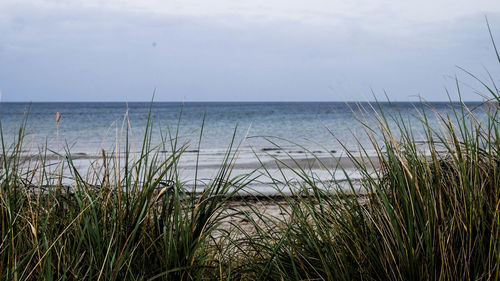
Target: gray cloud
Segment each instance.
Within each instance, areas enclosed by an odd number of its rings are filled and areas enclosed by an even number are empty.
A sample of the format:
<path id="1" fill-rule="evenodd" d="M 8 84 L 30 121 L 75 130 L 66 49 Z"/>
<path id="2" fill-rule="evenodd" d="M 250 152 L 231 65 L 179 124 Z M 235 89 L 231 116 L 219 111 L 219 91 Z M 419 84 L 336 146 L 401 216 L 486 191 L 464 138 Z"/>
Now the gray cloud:
<path id="1" fill-rule="evenodd" d="M 4 100 L 149 100 L 154 87 L 158 89 L 157 100 L 355 100 L 371 98 L 370 87 L 379 92 L 385 88 L 393 99 L 404 100 L 420 95 L 433 100 L 442 100 L 447 98 L 442 88 L 448 83 L 442 76 L 457 72 L 455 64 L 480 72 L 483 64 L 495 72 L 492 50 L 482 13 L 438 21 L 425 20 L 416 24 L 413 20 L 391 19 L 375 16 L 365 19 L 339 13 L 335 21 L 325 24 L 303 21 L 279 15 L 260 21 L 232 14 L 220 18 L 217 13 L 207 14 L 156 13 L 124 9 L 87 7 L 78 8 L 56 4 L 48 7 L 13 8 L 9 20 L 0 22 L 0 33 L 4 35 L 0 40 L 0 85 Z M 490 22 L 500 30 L 499 14 L 490 14 Z M 477 99 L 474 94 L 468 93 L 464 98 Z"/>

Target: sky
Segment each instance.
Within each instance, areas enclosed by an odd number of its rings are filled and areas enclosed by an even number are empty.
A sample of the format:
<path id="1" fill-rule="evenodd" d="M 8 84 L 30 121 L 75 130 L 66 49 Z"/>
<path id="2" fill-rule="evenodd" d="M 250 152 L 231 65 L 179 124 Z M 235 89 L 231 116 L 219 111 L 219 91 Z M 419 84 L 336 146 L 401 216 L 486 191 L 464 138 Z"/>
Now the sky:
<path id="1" fill-rule="evenodd" d="M 487 81 L 489 71 L 494 82 L 500 82 L 500 65 L 496 59 L 485 21 L 487 15 L 494 36 L 500 44 L 500 0 L 431 0 L 409 1 L 373 0 L 209 0 L 0 0 L 0 88 L 2 101 L 149 101 L 155 92 L 155 101 L 359 101 L 388 98 L 394 101 L 414 101 L 420 98 L 430 101 L 448 101 L 445 88 L 449 90 L 452 99 L 456 99 L 456 78 L 461 88 L 463 100 L 481 100 L 479 84 L 458 67 L 465 68 Z"/>

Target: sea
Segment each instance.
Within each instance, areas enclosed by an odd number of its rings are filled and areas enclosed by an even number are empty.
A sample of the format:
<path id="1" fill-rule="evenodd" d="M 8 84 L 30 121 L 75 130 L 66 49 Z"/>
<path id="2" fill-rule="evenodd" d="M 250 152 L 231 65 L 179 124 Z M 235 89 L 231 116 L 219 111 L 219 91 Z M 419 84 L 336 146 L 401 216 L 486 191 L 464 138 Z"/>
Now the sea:
<path id="1" fill-rule="evenodd" d="M 208 180 L 215 174 L 229 148 L 239 151 L 235 167 L 242 173 L 257 169 L 262 163 L 282 159 L 298 159 L 311 158 L 311 153 L 324 159 L 331 157 L 345 157 L 348 153 L 374 153 L 373 145 L 368 135 L 380 141 L 379 120 L 383 120 L 398 138 L 398 124 L 404 123 L 417 141 L 425 141 L 427 132 L 420 120 L 425 119 L 437 131 L 444 129 L 440 118 L 462 113 L 460 103 L 440 102 L 423 103 L 401 102 L 356 103 L 352 102 L 142 102 L 52 102 L 14 103 L 1 102 L 0 107 L 0 121 L 4 145 L 7 150 L 19 134 L 19 128 L 23 127 L 24 141 L 23 154 L 34 155 L 43 151 L 56 154 L 70 153 L 79 157 L 79 168 L 84 169 L 89 168 L 89 163 L 102 155 L 103 150 L 109 153 L 124 153 L 127 133 L 131 152 L 140 153 L 147 126 L 151 127 L 149 138 L 152 146 L 165 153 L 171 152 L 173 143 L 185 149 L 180 166 L 184 172 L 186 181 L 192 180 L 194 171 Z M 466 106 L 480 122 L 486 122 L 488 105 L 481 102 L 466 102 Z M 345 177 L 344 173 L 333 174 L 317 169 L 319 174 L 323 173 L 323 177 Z M 61 118 L 56 122 L 58 113 Z"/>

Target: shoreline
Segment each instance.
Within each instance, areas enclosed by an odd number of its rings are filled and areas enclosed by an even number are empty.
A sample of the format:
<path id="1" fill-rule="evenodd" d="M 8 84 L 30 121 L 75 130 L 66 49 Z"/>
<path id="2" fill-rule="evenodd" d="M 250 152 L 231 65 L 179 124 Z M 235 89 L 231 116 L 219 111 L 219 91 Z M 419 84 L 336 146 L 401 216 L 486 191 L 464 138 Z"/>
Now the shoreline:
<path id="1" fill-rule="evenodd" d="M 351 188 L 346 180 L 346 172 L 350 180 L 357 182 L 362 176 L 357 170 L 356 161 L 362 162 L 359 157 L 354 160 L 347 156 L 332 156 L 300 155 L 296 158 L 284 157 L 278 158 L 272 155 L 265 155 L 259 158 L 255 156 L 252 162 L 248 157 L 243 161 L 236 160 L 235 164 L 231 166 L 231 177 L 251 175 L 255 178 L 245 187 L 238 191 L 238 196 L 245 197 L 247 192 L 249 196 L 264 196 L 284 194 L 292 194 L 291 188 L 297 187 L 303 184 L 299 172 L 316 179 L 324 189 L 334 189 L 341 186 L 344 191 L 349 191 Z M 196 193 L 202 192 L 204 185 L 208 184 L 221 167 L 222 158 L 206 161 L 201 155 L 198 166 L 193 158 L 185 160 L 181 157 L 179 163 L 173 170 L 177 171 L 179 178 L 186 190 L 193 190 L 195 175 L 199 182 Z M 103 179 L 105 166 L 117 159 L 111 155 L 106 157 L 108 164 L 104 163 L 102 156 L 94 156 L 77 154 L 71 154 L 71 159 L 77 170 L 91 185 L 98 185 L 95 180 Z M 19 156 L 21 162 L 25 162 L 25 171 L 29 172 L 40 168 L 42 156 L 38 155 Z M 56 172 L 61 163 L 65 163 L 65 158 L 55 155 L 46 158 L 44 164 L 48 171 Z M 73 171 L 67 167 L 63 171 L 62 184 L 66 186 L 74 186 L 74 181 L 71 175 Z M 369 170 L 375 170 L 379 168 L 377 157 L 370 157 L 363 160 Z M 120 170 L 124 168 L 124 158 L 119 158 L 122 166 Z M 113 165 L 114 172 L 108 174 L 114 175 L 117 169 Z"/>

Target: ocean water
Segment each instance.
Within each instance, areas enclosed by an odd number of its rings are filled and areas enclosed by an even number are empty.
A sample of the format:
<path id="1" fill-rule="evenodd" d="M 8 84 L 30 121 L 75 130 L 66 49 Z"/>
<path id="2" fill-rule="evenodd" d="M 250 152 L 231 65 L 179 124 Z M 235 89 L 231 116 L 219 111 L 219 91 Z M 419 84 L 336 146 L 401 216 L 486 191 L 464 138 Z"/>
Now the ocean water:
<path id="1" fill-rule="evenodd" d="M 0 103 L 0 118 L 5 142 L 10 143 L 18 135 L 21 122 L 26 118 L 27 122 L 25 132 L 26 154 L 35 154 L 46 147 L 52 150 L 61 152 L 68 148 L 75 155 L 92 157 L 101 153 L 101 149 L 113 152 L 120 144 L 124 147 L 125 123 L 127 113 L 130 124 L 131 142 L 135 151 L 140 150 L 145 128 L 149 117 L 153 128 L 152 141 L 153 145 L 160 145 L 164 139 L 168 145 L 160 149 L 169 151 L 168 140 L 173 136 L 177 136 L 178 142 L 188 145 L 182 164 L 188 179 L 193 172 L 196 156 L 200 155 L 199 173 L 209 179 L 220 162 L 234 135 L 236 144 L 243 140 L 238 161 L 241 172 L 254 169 L 258 164 L 257 158 L 281 157 L 286 158 L 290 155 L 297 158 L 306 157 L 305 151 L 310 150 L 323 157 L 340 156 L 345 155 L 345 150 L 358 151 L 361 144 L 370 152 L 371 145 L 366 135 L 366 128 L 363 123 L 375 126 L 380 106 L 386 115 L 403 119 L 411 126 L 411 130 L 417 140 L 424 139 L 425 132 L 418 119 L 422 117 L 423 109 L 427 112 L 430 123 L 439 131 L 441 125 L 436 115 L 431 112 L 435 110 L 444 116 L 453 114 L 453 110 L 459 109 L 459 104 L 441 103 L 431 103 L 425 106 L 408 102 L 400 103 L 382 103 L 378 104 L 333 102 L 200 102 L 178 103 L 174 102 L 136 103 Z M 482 103 L 472 102 L 466 105 L 474 111 L 475 117 L 481 120 L 487 120 L 485 107 Z M 199 152 L 198 145 L 202 124 L 204 124 Z M 391 127 L 395 128 L 396 124 L 389 116 L 388 121 Z M 56 112 L 61 114 L 60 122 L 56 124 Z M 84 168 L 86 163 L 82 160 L 80 164 Z"/>
<path id="2" fill-rule="evenodd" d="M 190 142 L 191 149 L 197 149 L 202 123 L 205 115 L 203 136 L 201 146 L 202 150 L 225 150 L 230 142 L 232 136 L 236 129 L 236 141 L 246 136 L 248 144 L 258 150 L 274 147 L 268 140 L 274 140 L 286 146 L 294 146 L 278 139 L 282 138 L 309 147 L 341 151 L 340 141 L 349 148 L 355 149 L 358 145 L 352 136 L 357 136 L 362 145 L 368 144 L 363 139 L 364 128 L 358 119 L 368 118 L 368 123 L 374 124 L 374 114 L 370 107 L 375 105 L 360 103 L 368 111 L 363 117 L 357 103 L 329 102 L 202 102 L 179 103 L 167 102 L 143 103 L 64 103 L 0 103 L 0 117 L 4 135 L 8 141 L 16 136 L 23 118 L 27 118 L 27 139 L 39 145 L 47 144 L 53 149 L 59 139 L 59 145 L 68 143 L 73 153 L 94 153 L 104 148 L 110 148 L 122 133 L 125 114 L 128 112 L 134 139 L 139 144 L 142 140 L 150 109 L 153 126 L 153 143 L 159 143 L 162 137 L 167 138 L 169 130 L 174 136 L 178 127 L 179 140 Z M 416 126 L 412 129 L 417 136 L 423 133 L 417 121 L 423 106 L 412 103 L 380 103 L 386 114 L 400 117 Z M 443 115 L 453 114 L 453 106 L 458 109 L 458 104 L 440 103 L 429 103 L 433 108 Z M 480 103 L 466 103 L 480 119 L 486 116 Z M 431 122 L 438 123 L 434 114 L 427 115 Z M 56 112 L 61 114 L 60 123 L 56 125 Z"/>

